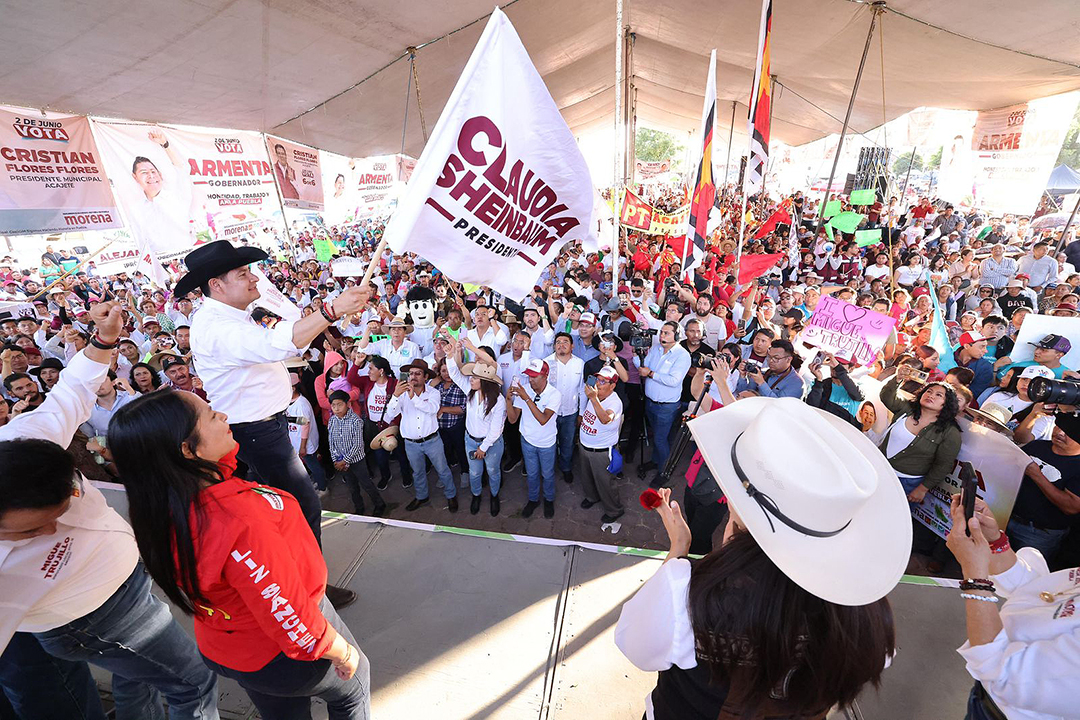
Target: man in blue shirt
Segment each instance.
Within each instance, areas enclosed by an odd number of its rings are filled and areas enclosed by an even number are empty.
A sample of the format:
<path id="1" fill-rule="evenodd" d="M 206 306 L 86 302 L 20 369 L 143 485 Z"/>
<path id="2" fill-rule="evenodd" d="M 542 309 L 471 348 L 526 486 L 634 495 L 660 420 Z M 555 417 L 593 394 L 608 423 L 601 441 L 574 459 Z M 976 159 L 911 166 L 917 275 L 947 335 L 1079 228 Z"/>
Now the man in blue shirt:
<path id="1" fill-rule="evenodd" d="M 679 323 L 668 321 L 658 330 L 658 343 L 654 344 L 642 362 L 636 355 L 634 360 L 644 381 L 645 409 L 653 445 L 653 453 L 650 461 L 641 466 L 640 472 L 645 473 L 652 469 L 657 470 L 657 476 L 650 482 L 650 486 L 656 488 L 660 486 L 659 472 L 667 461 L 670 450 L 669 435 L 679 413 L 683 380 L 690 368 L 691 358 L 690 353 L 678 343 L 680 328 Z"/>
<path id="2" fill-rule="evenodd" d="M 975 375 L 968 387 L 977 399 L 994 382 L 994 373 L 992 364 L 984 357 L 987 352 L 987 341 L 981 334 L 975 331 L 964 332 L 960 337 L 960 348 L 954 352 L 954 359 L 957 365 L 972 370 Z"/>
<path id="3" fill-rule="evenodd" d="M 736 386 L 735 395 L 749 391 L 764 397 L 786 397 L 801 398 L 804 392 L 804 381 L 792 365 L 795 353 L 791 342 L 784 340 L 773 340 L 766 356 L 767 370 L 743 375 Z"/>

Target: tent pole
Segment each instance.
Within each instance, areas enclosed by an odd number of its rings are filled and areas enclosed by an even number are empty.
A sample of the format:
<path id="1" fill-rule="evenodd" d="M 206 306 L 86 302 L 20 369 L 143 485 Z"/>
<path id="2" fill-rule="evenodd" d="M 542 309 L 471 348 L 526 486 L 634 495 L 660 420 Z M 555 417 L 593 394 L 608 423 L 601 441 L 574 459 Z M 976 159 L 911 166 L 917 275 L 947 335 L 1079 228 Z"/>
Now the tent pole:
<path id="1" fill-rule="evenodd" d="M 618 264 L 620 235 L 620 223 L 622 196 L 622 179 L 624 139 L 621 135 L 622 127 L 622 99 L 623 71 L 623 0 L 616 0 L 615 88 L 615 149 L 613 185 L 616 206 L 615 233 L 612 250 L 612 286 L 617 289 L 619 282 Z"/>
<path id="2" fill-rule="evenodd" d="M 873 36 L 879 14 L 884 10 L 885 3 L 879 1 L 872 5 L 873 12 L 863 52 L 853 86 L 832 166 L 822 202 L 815 231 L 820 230 L 824 221 L 824 213 L 840 157 L 844 139 L 850 123 L 850 119 Z"/>
<path id="3" fill-rule="evenodd" d="M 1076 217 L 1078 211 L 1080 211 L 1080 196 L 1076 203 L 1068 220 L 1062 230 L 1061 235 L 1055 250 L 1055 258 L 1062 250 L 1066 236 Z"/>
<path id="4" fill-rule="evenodd" d="M 723 196 L 726 197 L 729 181 L 729 172 L 731 155 L 731 151 L 733 139 L 733 133 L 736 111 L 737 102 L 733 100 L 732 103 L 732 112 L 731 123 L 729 129 L 729 138 L 727 150 L 727 157 L 725 165 L 725 175 Z"/>

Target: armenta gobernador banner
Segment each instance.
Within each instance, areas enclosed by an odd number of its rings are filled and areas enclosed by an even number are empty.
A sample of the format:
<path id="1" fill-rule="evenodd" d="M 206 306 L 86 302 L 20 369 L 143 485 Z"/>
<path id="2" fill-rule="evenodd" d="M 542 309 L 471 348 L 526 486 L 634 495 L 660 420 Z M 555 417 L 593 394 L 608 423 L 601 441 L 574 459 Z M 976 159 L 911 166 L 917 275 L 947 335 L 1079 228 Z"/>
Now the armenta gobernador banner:
<path id="1" fill-rule="evenodd" d="M 320 151 L 316 149 L 272 136 L 265 136 L 273 167 L 273 174 L 278 186 L 284 206 L 288 208 L 315 211 L 322 211 L 324 207 L 322 172 L 320 168 Z"/>
<path id="2" fill-rule="evenodd" d="M 257 238 L 265 226 L 278 221 L 281 212 L 274 185 L 273 169 L 261 134 L 251 132 L 179 129 L 163 125 L 93 120 L 103 159 L 130 231 L 141 252 L 150 252 L 162 260 L 184 255 L 194 245 L 220 239 L 236 240 Z"/>
<path id="3" fill-rule="evenodd" d="M 0 163 L 3 171 L 0 175 L 0 234 L 13 235 L 111 229 L 122 225 L 87 118 L 82 116 L 42 115 L 39 111 L 0 107 Z"/>
<path id="4" fill-rule="evenodd" d="M 595 248 L 592 181 L 575 140 L 505 14 L 496 7 L 444 109 L 384 234 L 395 253 L 416 252 L 454 280 L 488 286 L 514 300 L 523 298 L 563 245 L 575 239 L 589 240 Z"/>

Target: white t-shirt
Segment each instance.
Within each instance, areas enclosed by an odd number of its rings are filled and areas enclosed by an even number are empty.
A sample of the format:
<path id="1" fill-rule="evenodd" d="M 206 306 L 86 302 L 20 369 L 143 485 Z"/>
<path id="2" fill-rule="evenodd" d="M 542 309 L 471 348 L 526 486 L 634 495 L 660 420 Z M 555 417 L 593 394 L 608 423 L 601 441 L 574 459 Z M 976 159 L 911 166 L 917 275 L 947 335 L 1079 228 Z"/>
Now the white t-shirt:
<path id="1" fill-rule="evenodd" d="M 384 419 L 385 410 L 390 398 L 389 382 L 379 385 L 373 384 L 371 390 L 367 393 L 366 406 L 368 419 L 374 422 L 379 422 L 385 420 L 389 421 L 393 416 Z"/>
<path id="2" fill-rule="evenodd" d="M 538 398 L 534 390 L 526 383 L 521 384 L 530 394 L 539 410 L 544 413 L 547 409 L 552 409 L 555 413 L 545 424 L 541 425 L 534 416 L 527 403 L 522 398 L 515 396 L 513 406 L 521 409 L 519 425 L 522 438 L 530 444 L 538 448 L 548 448 L 555 445 L 557 434 L 557 414 L 562 401 L 562 397 L 559 391 L 549 382 Z"/>
<path id="3" fill-rule="evenodd" d="M 319 434 L 311 403 L 301 394 L 288 406 L 286 413 L 290 438 L 294 449 L 299 453 L 301 452 L 300 441 L 304 428 L 307 427 L 309 431 L 305 448 L 302 454 L 314 454 L 318 452 Z"/>
<path id="4" fill-rule="evenodd" d="M 583 393 L 581 394 L 580 415 L 581 419 L 580 432 L 580 439 L 583 446 L 593 449 L 607 449 L 617 444 L 619 438 L 623 409 L 622 403 L 617 394 L 612 392 L 610 396 L 599 403 L 604 410 L 614 412 L 614 417 L 607 423 L 602 423 L 596 414 L 592 401 Z"/>
<path id="5" fill-rule="evenodd" d="M 876 263 L 867 267 L 863 275 L 870 280 L 879 279 L 887 279 L 890 273 L 889 265 L 878 266 Z"/>
<path id="6" fill-rule="evenodd" d="M 915 435 L 908 430 L 906 426 L 906 420 L 908 416 L 904 415 L 895 421 L 890 431 L 888 431 L 889 437 L 888 443 L 885 454 L 886 458 L 890 459 L 908 447 L 915 440 Z M 897 472 L 898 476 L 907 478 L 916 477 Z"/>

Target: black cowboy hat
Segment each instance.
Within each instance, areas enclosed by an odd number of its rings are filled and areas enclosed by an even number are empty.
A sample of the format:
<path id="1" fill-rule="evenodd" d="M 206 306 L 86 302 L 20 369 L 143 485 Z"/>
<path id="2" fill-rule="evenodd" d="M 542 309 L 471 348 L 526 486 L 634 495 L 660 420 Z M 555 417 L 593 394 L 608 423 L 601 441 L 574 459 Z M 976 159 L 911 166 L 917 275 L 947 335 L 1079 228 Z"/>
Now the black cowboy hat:
<path id="1" fill-rule="evenodd" d="M 45 369 L 50 369 L 63 370 L 65 366 L 59 359 L 52 357 L 48 357 L 43 359 L 40 365 L 29 369 L 28 373 L 35 376 L 39 376 L 41 371 Z"/>
<path id="2" fill-rule="evenodd" d="M 176 297 L 181 298 L 193 291 L 212 278 L 217 277 L 237 268 L 256 262 L 268 259 L 268 254 L 260 248 L 247 246 L 236 248 L 228 240 L 219 240 L 198 247 L 186 255 L 185 261 L 188 271 L 176 284 L 174 291 Z"/>

